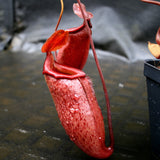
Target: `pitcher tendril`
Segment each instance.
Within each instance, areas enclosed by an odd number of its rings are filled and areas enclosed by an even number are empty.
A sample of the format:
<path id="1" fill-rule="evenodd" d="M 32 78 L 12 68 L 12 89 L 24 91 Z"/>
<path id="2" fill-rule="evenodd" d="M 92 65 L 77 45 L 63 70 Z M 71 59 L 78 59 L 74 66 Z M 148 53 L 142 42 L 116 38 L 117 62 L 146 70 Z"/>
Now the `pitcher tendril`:
<path id="1" fill-rule="evenodd" d="M 160 5 L 160 2 L 152 0 L 140 0 L 143 2 L 149 3 L 157 5 Z"/>
<path id="2" fill-rule="evenodd" d="M 105 83 L 105 82 L 101 68 L 99 63 L 95 49 L 94 43 L 92 37 L 90 33 L 89 37 L 90 35 L 90 42 L 91 48 L 93 52 L 94 57 L 96 64 L 100 77 L 102 83 L 103 89 L 105 96 L 105 97 L 107 108 L 108 119 L 109 129 L 110 142 L 111 146 L 110 146 L 113 150 L 114 142 L 113 132 L 112 125 L 111 116 L 110 105 L 109 98 L 107 90 Z M 89 30 L 89 26 L 87 22 L 87 20 L 85 16 L 84 12 L 82 8 L 81 1 L 79 0 L 77 0 L 81 10 L 83 18 L 84 18 L 84 23 L 85 21 L 86 26 L 88 26 L 88 30 Z"/>
<path id="3" fill-rule="evenodd" d="M 63 13 L 64 9 L 64 5 L 63 0 L 60 0 L 61 4 L 61 10 L 57 24 L 55 28 L 55 31 L 57 31 L 57 29 L 61 20 Z"/>

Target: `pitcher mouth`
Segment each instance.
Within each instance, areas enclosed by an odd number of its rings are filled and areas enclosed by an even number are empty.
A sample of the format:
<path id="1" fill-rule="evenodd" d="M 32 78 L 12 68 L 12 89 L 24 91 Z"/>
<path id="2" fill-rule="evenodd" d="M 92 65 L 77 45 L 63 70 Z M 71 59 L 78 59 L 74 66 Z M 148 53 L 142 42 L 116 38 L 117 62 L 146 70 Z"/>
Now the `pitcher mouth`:
<path id="1" fill-rule="evenodd" d="M 81 24 L 80 26 L 66 29 L 66 32 L 67 30 L 70 34 L 75 33 L 80 31 L 85 27 L 85 23 Z"/>
<path id="2" fill-rule="evenodd" d="M 82 70 L 75 68 L 63 65 L 60 64 L 55 61 L 53 56 L 51 52 L 48 52 L 44 63 L 43 70 L 43 74 L 49 75 L 55 78 L 60 79 L 58 78 L 65 79 L 73 79 L 83 77 L 87 76 L 86 75 Z"/>
<path id="3" fill-rule="evenodd" d="M 75 33 L 82 30 L 86 25 L 83 21 L 83 25 L 82 23 L 79 27 L 75 27 L 66 29 L 66 32 L 67 30 L 70 34 Z M 92 25 L 90 19 L 87 19 L 88 24 L 89 28 L 92 28 Z"/>

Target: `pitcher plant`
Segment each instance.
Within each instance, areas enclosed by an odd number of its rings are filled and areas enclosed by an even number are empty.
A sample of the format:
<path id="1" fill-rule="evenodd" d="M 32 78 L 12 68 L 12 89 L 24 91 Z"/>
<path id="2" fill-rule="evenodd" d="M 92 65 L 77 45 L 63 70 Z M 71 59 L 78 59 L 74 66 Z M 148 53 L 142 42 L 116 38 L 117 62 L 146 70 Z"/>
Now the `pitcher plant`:
<path id="1" fill-rule="evenodd" d="M 55 105 L 60 120 L 66 132 L 69 136 L 72 141 L 82 150 L 88 155 L 96 158 L 103 159 L 111 156 L 113 152 L 114 142 L 113 132 L 111 120 L 111 114 L 109 100 L 107 91 L 104 79 L 99 63 L 96 53 L 92 37 L 92 25 L 90 20 L 93 16 L 91 12 L 86 11 L 85 5 L 78 0 L 77 1 L 78 3 L 73 4 L 73 10 L 76 15 L 83 19 L 83 23 L 81 26 L 64 30 L 57 30 L 63 13 L 63 6 L 64 8 L 63 0 L 61 0 L 61 11 L 58 22 L 55 28 L 55 32 L 47 40 L 42 47 L 42 52 L 46 53 L 46 57 L 43 68 L 43 72 L 47 84 Z M 102 113 L 97 101 L 91 80 L 82 70 L 87 61 L 90 45 L 93 52 L 94 57 L 99 73 L 102 83 L 106 101 L 108 122 L 110 139 L 110 145 L 106 148 L 105 141 L 105 130 Z"/>

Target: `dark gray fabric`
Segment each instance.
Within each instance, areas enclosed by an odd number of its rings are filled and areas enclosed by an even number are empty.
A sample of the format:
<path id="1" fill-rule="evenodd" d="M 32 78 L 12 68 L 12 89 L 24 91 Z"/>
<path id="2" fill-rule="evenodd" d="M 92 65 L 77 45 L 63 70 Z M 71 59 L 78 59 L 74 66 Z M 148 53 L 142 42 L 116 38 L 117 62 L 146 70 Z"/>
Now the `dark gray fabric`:
<path id="1" fill-rule="evenodd" d="M 139 0 L 81 0 L 81 2 L 85 4 L 88 11 L 91 11 L 94 15 L 92 20 L 93 30 L 92 28 L 94 42 L 99 54 L 103 53 L 121 55 L 132 61 L 147 58 L 151 56 L 147 48 L 147 41 L 151 41 L 154 42 L 155 35 L 159 25 L 160 14 L 158 14 L 160 10 L 159 6 L 144 3 Z M 26 23 L 26 29 L 22 32 L 15 35 L 15 38 L 24 42 L 17 45 L 14 40 L 13 46 L 13 50 L 20 49 L 30 52 L 37 50 L 41 46 L 39 42 L 41 42 L 48 38 L 54 31 L 58 18 L 60 10 L 60 0 L 43 0 L 39 1 L 27 0 L 28 1 L 20 0 L 15 0 L 19 7 L 16 9 L 22 12 L 21 20 Z M 60 24 L 59 29 L 64 29 L 77 26 L 81 24 L 82 22 L 79 17 L 73 14 L 72 8 L 72 4 L 77 2 L 74 0 L 64 0 L 64 6 L 65 8 L 61 23 Z"/>
<path id="2" fill-rule="evenodd" d="M 12 18 L 14 18 L 13 5 L 13 0 L 0 0 L 0 51 L 5 49 L 5 48 L 11 39 L 11 34 L 13 30 L 14 23 L 14 19 Z"/>

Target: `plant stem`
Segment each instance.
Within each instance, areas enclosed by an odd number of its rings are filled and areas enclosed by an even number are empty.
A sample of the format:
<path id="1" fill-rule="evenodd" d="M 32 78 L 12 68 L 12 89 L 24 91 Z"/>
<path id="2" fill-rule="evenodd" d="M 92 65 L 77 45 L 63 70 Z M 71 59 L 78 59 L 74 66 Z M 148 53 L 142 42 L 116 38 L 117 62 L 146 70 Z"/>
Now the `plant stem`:
<path id="1" fill-rule="evenodd" d="M 55 31 L 57 31 L 57 29 L 61 20 L 64 9 L 64 5 L 63 0 L 60 0 L 61 4 L 61 10 L 58 21 L 56 26 Z"/>
<path id="2" fill-rule="evenodd" d="M 57 31 L 59 25 L 63 14 L 64 9 L 64 5 L 63 0 L 60 0 L 61 4 L 61 10 L 57 24 L 55 28 L 55 31 Z M 55 51 L 55 59 L 57 56 L 57 51 Z"/>
<path id="3" fill-rule="evenodd" d="M 107 111 L 108 125 L 109 129 L 110 143 L 112 149 L 114 145 L 113 129 L 112 128 L 111 114 L 110 105 L 109 98 L 107 90 L 105 83 L 105 82 L 101 68 L 99 63 L 95 49 L 94 43 L 92 38 L 91 33 L 89 34 L 90 38 L 90 42 L 94 57 L 97 67 L 101 80 L 102 83 L 105 96 L 106 103 L 107 107 Z M 80 0 L 77 0 L 81 10 L 84 20 L 84 22 L 87 27 L 90 33 L 90 29 L 86 18 L 85 17 L 81 4 Z"/>
<path id="4" fill-rule="evenodd" d="M 157 5 L 160 5 L 160 2 L 152 0 L 140 0 L 143 2 L 149 3 Z"/>

